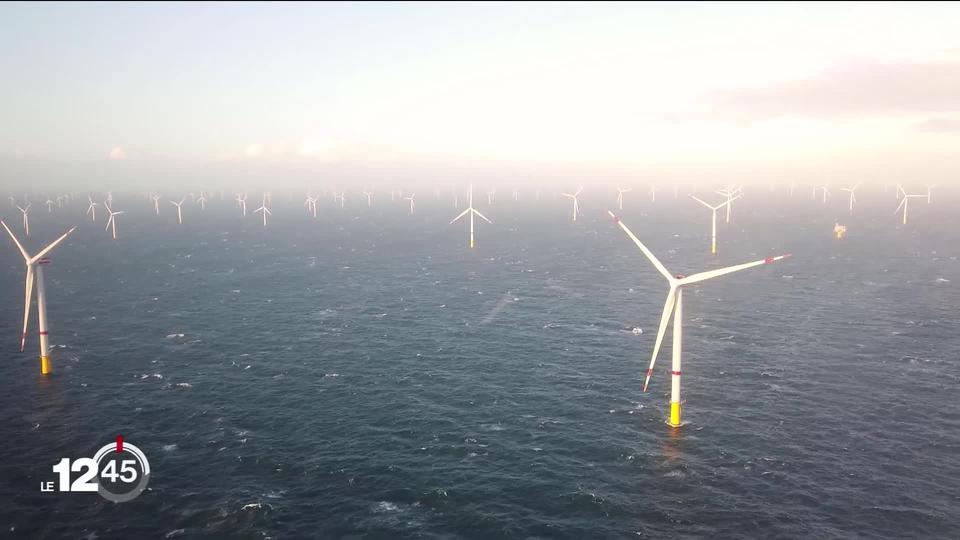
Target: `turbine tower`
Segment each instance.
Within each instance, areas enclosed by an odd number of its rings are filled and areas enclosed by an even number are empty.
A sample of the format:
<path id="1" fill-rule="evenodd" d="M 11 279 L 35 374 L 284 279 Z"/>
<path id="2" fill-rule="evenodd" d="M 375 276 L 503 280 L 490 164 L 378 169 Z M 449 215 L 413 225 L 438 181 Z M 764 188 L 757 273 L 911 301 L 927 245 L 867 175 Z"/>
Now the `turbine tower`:
<path id="1" fill-rule="evenodd" d="M 109 215 L 105 230 L 112 228 L 112 236 L 115 241 L 116 239 L 116 221 L 115 216 L 126 213 L 123 211 L 113 211 L 109 204 L 105 203 Z"/>
<path id="2" fill-rule="evenodd" d="M 617 198 L 617 203 L 620 210 L 624 209 L 623 208 L 623 194 L 632 191 L 632 188 L 628 188 L 624 189 L 617 186 L 618 195 Z"/>
<path id="3" fill-rule="evenodd" d="M 95 222 L 96 220 L 96 213 L 95 209 L 98 204 L 93 201 L 91 197 L 88 196 L 89 204 L 88 211 L 87 209 L 86 214 L 90 214 L 92 217 L 92 221 Z"/>
<path id="4" fill-rule="evenodd" d="M 415 205 L 414 199 L 415 197 L 415 192 L 408 197 L 403 197 L 404 199 L 409 201 L 409 206 L 411 216 L 413 213 L 414 215 Z"/>
<path id="5" fill-rule="evenodd" d="M 177 207 L 178 213 L 178 223 L 182 225 L 182 204 L 184 203 L 185 199 L 186 198 L 182 198 L 179 202 L 170 201 L 170 203 Z"/>
<path id="6" fill-rule="evenodd" d="M 25 302 L 20 351 L 24 352 L 31 304 L 34 280 L 36 280 L 37 293 L 38 320 L 40 343 L 40 366 L 42 375 L 46 375 L 52 372 L 52 365 L 49 358 L 49 351 L 47 317 L 47 308 L 43 275 L 43 266 L 51 261 L 45 256 L 74 231 L 76 227 L 70 229 L 56 240 L 35 255 L 31 257 L 4 221 L 0 221 L 17 246 L 23 257 L 26 265 Z"/>
<path id="7" fill-rule="evenodd" d="M 646 374 L 643 391 L 646 392 L 666 329 L 673 315 L 672 382 L 669 425 L 677 428 L 682 425 L 680 390 L 682 343 L 682 292 L 684 286 L 752 267 L 772 263 L 789 257 L 789 255 L 783 255 L 724 268 L 694 274 L 689 276 L 671 275 L 664 266 L 613 212 L 608 212 L 614 220 L 634 242 L 657 269 L 668 281 L 670 287 L 664 307 L 649 367 Z"/>
<path id="8" fill-rule="evenodd" d="M 470 218 L 469 237 L 469 246 L 471 249 L 475 247 L 474 232 L 474 217 L 475 215 L 492 224 L 492 221 L 487 218 L 480 212 L 473 208 L 472 202 L 473 187 L 471 183 L 469 194 L 469 207 L 452 220 L 450 224 L 454 223 L 469 213 Z"/>
<path id="9" fill-rule="evenodd" d="M 28 212 L 33 203 L 27 203 L 26 207 L 20 207 L 18 204 L 17 207 L 22 213 L 22 223 L 25 231 L 25 235 L 29 237 L 29 225 Z"/>
<path id="10" fill-rule="evenodd" d="M 903 215 L 902 224 L 906 226 L 907 222 L 908 200 L 911 198 L 924 198 L 928 196 L 925 194 L 908 194 L 904 193 L 904 195 L 900 203 L 894 213 L 899 212 L 902 207 L 903 211 Z"/>
<path id="11" fill-rule="evenodd" d="M 852 213 L 856 201 L 855 194 L 855 190 L 860 186 L 859 182 L 852 187 L 848 188 L 841 188 L 841 191 L 845 191 L 849 192 L 849 211 Z"/>
<path id="12" fill-rule="evenodd" d="M 261 207 L 257 208 L 254 212 L 263 212 L 263 226 L 266 227 L 267 225 L 267 215 L 272 215 L 272 212 L 266 207 L 267 201 L 266 195 L 263 199 Z"/>

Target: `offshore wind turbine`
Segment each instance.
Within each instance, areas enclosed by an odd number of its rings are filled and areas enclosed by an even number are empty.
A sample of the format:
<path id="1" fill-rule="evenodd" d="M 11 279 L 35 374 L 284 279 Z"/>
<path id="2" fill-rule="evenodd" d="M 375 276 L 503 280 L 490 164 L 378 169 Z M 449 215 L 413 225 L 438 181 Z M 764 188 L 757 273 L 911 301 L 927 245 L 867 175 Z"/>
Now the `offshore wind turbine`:
<path id="1" fill-rule="evenodd" d="M 257 208 L 254 212 L 263 212 L 263 226 L 266 227 L 267 225 L 267 214 L 272 215 L 271 211 L 266 207 L 267 201 L 265 196 L 264 196 L 261 207 Z"/>
<path id="2" fill-rule="evenodd" d="M 116 222 L 115 215 L 125 214 L 125 211 L 113 211 L 109 204 L 105 203 L 106 208 L 109 213 L 109 215 L 105 230 L 112 228 L 112 236 L 115 241 L 116 239 Z"/>
<path id="3" fill-rule="evenodd" d="M 362 193 L 367 198 L 368 208 L 372 207 L 373 193 L 365 190 L 363 190 Z"/>
<path id="4" fill-rule="evenodd" d="M 576 222 L 577 217 L 581 212 L 579 207 L 578 196 L 582 192 L 583 188 L 582 186 L 573 194 L 565 193 L 561 193 L 561 195 L 572 199 L 573 201 L 572 216 L 573 222 Z"/>
<path id="5" fill-rule="evenodd" d="M 17 209 L 21 210 L 22 216 L 22 223 L 25 231 L 25 235 L 29 237 L 29 225 L 28 212 L 33 203 L 27 203 L 26 207 L 21 207 L 17 204 Z"/>
<path id="6" fill-rule="evenodd" d="M 722 189 L 716 192 L 726 197 L 727 201 L 725 222 L 728 223 L 730 222 L 730 217 L 732 206 L 732 201 L 735 196 L 738 197 L 742 195 L 742 188 L 738 187 L 734 188 L 734 187 Z"/>
<path id="7" fill-rule="evenodd" d="M 95 209 L 98 204 L 93 201 L 91 197 L 88 196 L 89 204 L 88 211 L 87 209 L 86 214 L 90 214 L 92 217 L 92 221 L 96 223 L 96 214 Z"/>
<path id="8" fill-rule="evenodd" d="M 178 202 L 171 201 L 169 202 L 177 207 L 178 223 L 182 225 L 182 204 L 184 203 L 185 199 L 186 198 L 183 198 Z"/>
<path id="9" fill-rule="evenodd" d="M 789 254 L 764 259 L 719 269 L 697 273 L 689 276 L 672 275 L 664 266 L 613 212 L 607 211 L 656 268 L 668 281 L 670 287 L 664 307 L 649 367 L 646 373 L 643 389 L 646 392 L 664 335 L 672 315 L 673 319 L 672 376 L 670 407 L 670 417 L 667 423 L 673 427 L 681 427 L 682 423 L 680 391 L 682 344 L 682 294 L 684 286 L 756 266 L 768 264 L 787 258 Z"/>
<path id="10" fill-rule="evenodd" d="M 849 192 L 849 210 L 852 214 L 854 204 L 856 201 L 855 194 L 855 190 L 860 186 L 859 182 L 852 187 L 848 188 L 841 188 L 841 191 L 845 191 Z"/>
<path id="11" fill-rule="evenodd" d="M 827 198 L 829 194 L 829 191 L 826 185 L 824 185 L 820 186 L 814 187 L 814 198 L 816 198 L 816 194 L 818 190 L 822 190 L 822 203 L 826 203 Z"/>
<path id="12" fill-rule="evenodd" d="M 904 195 L 900 203 L 894 213 L 899 212 L 902 207 L 903 211 L 902 224 L 906 226 L 907 222 L 908 200 L 911 198 L 924 198 L 928 196 L 924 194 L 908 194 L 904 193 Z"/>
<path id="13" fill-rule="evenodd" d="M 712 211 L 711 247 L 711 254 L 716 254 L 717 252 L 716 246 L 717 246 L 716 240 L 717 234 L 716 221 L 717 223 L 717 210 L 729 204 L 734 200 L 740 197 L 739 194 L 734 197 L 716 206 L 708 204 L 708 203 L 692 195 L 689 196 L 708 208 Z"/>
<path id="14" fill-rule="evenodd" d="M 334 196 L 334 200 L 335 204 L 339 198 L 341 209 L 343 209 L 345 204 L 345 192 L 341 191 L 338 196 L 335 192 Z"/>
<path id="15" fill-rule="evenodd" d="M 618 186 L 617 187 L 618 194 L 617 199 L 617 203 L 620 210 L 624 209 L 623 208 L 623 194 L 632 191 L 632 188 L 628 188 L 624 189 Z"/>
<path id="16" fill-rule="evenodd" d="M 0 222 L 13 240 L 23 257 L 27 268 L 25 287 L 25 299 L 23 323 L 20 351 L 24 352 L 32 297 L 33 282 L 36 281 L 37 293 L 38 322 L 40 342 L 40 360 L 41 374 L 46 375 L 52 371 L 52 365 L 49 358 L 48 329 L 47 322 L 47 308 L 43 275 L 43 266 L 50 263 L 50 259 L 45 256 L 75 230 L 76 226 L 70 229 L 56 240 L 31 257 L 6 224 L 1 219 Z"/>
<path id="17" fill-rule="evenodd" d="M 494 200 L 496 192 L 495 188 L 492 189 L 487 192 L 488 200 L 488 204 L 492 204 Z"/>
<path id="18" fill-rule="evenodd" d="M 408 197 L 404 197 L 402 198 L 409 201 L 409 206 L 411 216 L 414 212 L 415 208 L 415 204 L 414 200 L 415 196 L 415 192 Z"/>
<path id="19" fill-rule="evenodd" d="M 938 186 L 934 185 L 928 185 L 927 188 L 926 199 L 927 197 L 927 204 L 930 204 L 931 200 L 931 193 L 933 188 Z"/>
<path id="20" fill-rule="evenodd" d="M 52 212 L 52 208 L 55 203 L 55 201 L 48 199 L 45 203 L 48 207 L 48 213 L 50 213 Z"/>
<path id="21" fill-rule="evenodd" d="M 313 217 L 316 218 L 317 216 L 317 209 L 316 204 L 319 198 L 320 197 L 314 197 L 308 193 L 303 205 L 307 207 L 308 213 L 312 213 Z"/>
<path id="22" fill-rule="evenodd" d="M 246 203 L 247 193 L 237 193 L 235 199 L 239 206 L 242 210 L 242 214 L 245 218 L 247 212 Z"/>
<path id="23" fill-rule="evenodd" d="M 207 200 L 203 191 L 200 195 L 196 200 L 196 202 L 201 206 L 201 210 L 205 210 L 205 204 Z"/>
<path id="24" fill-rule="evenodd" d="M 651 204 L 655 203 L 657 189 L 655 184 L 651 184 L 649 190 L 649 192 L 651 196 Z"/>
<path id="25" fill-rule="evenodd" d="M 453 224 L 464 216 L 469 214 L 470 219 L 469 220 L 470 225 L 469 230 L 469 246 L 471 249 L 475 247 L 474 232 L 474 217 L 475 215 L 492 224 L 492 221 L 487 218 L 480 212 L 473 208 L 472 202 L 473 187 L 471 183 L 469 194 L 469 207 L 451 221 L 450 224 Z"/>
<path id="26" fill-rule="evenodd" d="M 156 215 L 159 215 L 159 204 L 160 196 L 156 194 L 154 194 L 150 197 L 153 201 Z"/>

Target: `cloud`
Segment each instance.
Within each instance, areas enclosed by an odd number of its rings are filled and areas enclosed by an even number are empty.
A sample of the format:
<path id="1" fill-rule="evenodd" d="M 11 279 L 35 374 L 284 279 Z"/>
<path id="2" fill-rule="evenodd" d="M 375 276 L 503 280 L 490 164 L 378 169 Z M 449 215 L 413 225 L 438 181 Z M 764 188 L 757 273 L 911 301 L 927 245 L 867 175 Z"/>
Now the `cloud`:
<path id="1" fill-rule="evenodd" d="M 827 118 L 878 115 L 960 112 L 960 60 L 953 58 L 937 61 L 907 61 L 889 62 L 871 61 L 845 64 L 827 70 L 812 78 L 781 83 L 758 88 L 744 88 L 714 93 L 706 99 L 711 108 L 711 115 L 721 119 L 747 121 L 789 116 L 802 116 Z"/>
<path id="2" fill-rule="evenodd" d="M 114 146 L 111 150 L 109 154 L 109 160 L 125 160 L 127 157 L 126 153 L 122 147 L 118 146 Z"/>
<path id="3" fill-rule="evenodd" d="M 930 133 L 960 133 L 960 117 L 934 117 L 914 124 L 913 128 L 918 131 Z"/>

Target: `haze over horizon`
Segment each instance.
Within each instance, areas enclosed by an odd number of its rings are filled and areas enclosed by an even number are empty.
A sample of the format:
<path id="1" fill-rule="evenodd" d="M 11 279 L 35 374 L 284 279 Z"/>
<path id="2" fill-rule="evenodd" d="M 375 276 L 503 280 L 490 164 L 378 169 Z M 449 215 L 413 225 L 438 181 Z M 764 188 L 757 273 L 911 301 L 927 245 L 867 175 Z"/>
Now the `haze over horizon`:
<path id="1" fill-rule="evenodd" d="M 960 135 L 960 40 L 955 31 L 960 5 L 950 3 L 730 4 L 653 3 L 649 4 L 357 4 L 9 4 L 0 5 L 0 64 L 7 83 L 0 88 L 0 182 L 9 187 L 58 185 L 148 188 L 155 186 L 235 183 L 289 185 L 318 181 L 343 185 L 432 182 L 445 186 L 473 181 L 523 186 L 530 183 L 693 182 L 887 182 L 955 184 L 960 171 L 956 157 Z"/>

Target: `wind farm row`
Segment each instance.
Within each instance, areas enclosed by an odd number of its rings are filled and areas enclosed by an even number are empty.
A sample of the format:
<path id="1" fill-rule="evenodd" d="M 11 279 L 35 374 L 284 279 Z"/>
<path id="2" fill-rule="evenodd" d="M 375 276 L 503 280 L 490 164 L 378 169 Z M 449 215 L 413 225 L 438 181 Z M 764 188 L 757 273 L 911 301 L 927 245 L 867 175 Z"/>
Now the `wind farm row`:
<path id="1" fill-rule="evenodd" d="M 649 200 L 630 200 L 632 188 L 617 186 L 616 191 L 604 190 L 601 194 L 618 211 L 606 210 L 607 214 L 638 248 L 657 271 L 667 279 L 669 287 L 643 388 L 647 391 L 661 346 L 672 318 L 673 330 L 670 412 L 668 425 L 682 426 L 680 383 L 682 373 L 683 291 L 685 287 L 731 273 L 784 260 L 790 254 L 778 254 L 750 262 L 704 271 L 687 276 L 671 273 L 621 218 L 624 208 L 670 204 L 657 200 L 657 189 L 650 185 Z M 144 219 L 175 216 L 176 225 L 181 226 L 194 216 L 218 205 L 222 216 L 226 211 L 241 219 L 248 219 L 248 192 L 237 192 L 229 196 L 201 191 L 172 198 L 150 193 L 122 197 L 124 210 L 119 209 L 119 202 L 111 192 L 63 195 L 45 199 L 46 214 L 78 218 L 80 207 L 86 207 L 82 219 L 97 224 L 105 222 L 104 229 L 113 240 L 118 240 L 118 215 Z M 10 196 L 11 207 L 21 212 L 23 235 L 19 236 L 5 221 L 0 221 L 22 256 L 26 267 L 24 306 L 20 350 L 25 350 L 35 286 L 40 347 L 41 375 L 49 375 L 53 369 L 49 346 L 46 292 L 43 267 L 50 262 L 49 254 L 77 229 L 76 225 L 32 255 L 22 240 L 29 236 L 31 195 L 25 194 L 21 197 Z M 416 215 L 416 192 L 362 190 L 351 194 L 334 188 L 305 193 L 300 212 L 305 219 L 317 219 L 318 215 L 345 210 L 348 199 L 356 200 L 355 207 L 373 209 L 380 197 L 389 198 L 392 207 L 405 214 Z M 690 204 L 710 211 L 709 249 L 712 255 L 717 255 L 718 212 L 726 225 L 732 221 L 734 202 L 740 207 L 746 201 L 770 198 L 760 190 L 729 185 L 711 190 L 695 191 L 682 198 L 677 187 L 673 191 L 675 204 Z M 474 189 L 470 184 L 463 193 L 466 205 L 462 205 L 460 189 L 447 192 L 433 191 L 436 205 L 451 205 L 458 213 L 449 221 L 450 226 L 465 219 L 468 223 L 468 248 L 476 248 L 476 217 L 492 226 L 495 222 L 487 215 L 509 204 L 536 204 L 543 198 L 539 191 L 533 193 L 530 201 L 522 199 L 518 190 L 512 190 L 512 201 L 496 202 L 496 190 L 486 191 L 486 206 L 482 211 L 475 206 Z M 909 193 L 899 184 L 893 192 L 898 203 L 893 213 L 902 213 L 902 223 L 906 225 L 909 199 L 924 199 L 930 205 L 932 186 L 928 186 L 925 193 Z M 571 221 L 575 224 L 583 214 L 583 186 L 573 190 L 547 194 L 561 201 L 569 200 Z M 797 196 L 792 184 L 784 197 L 819 209 L 829 201 L 829 187 L 822 185 L 812 186 L 813 200 Z M 264 191 L 255 199 L 259 204 L 251 213 L 267 228 L 274 214 L 274 195 Z M 861 185 L 839 188 L 848 194 L 842 211 L 852 216 L 857 211 L 856 194 Z M 287 191 L 284 212 L 293 212 L 301 195 Z M 843 226 L 837 223 L 835 229 L 838 238 L 843 237 L 837 228 Z M 131 207 L 135 213 L 126 214 Z M 86 204 L 77 204 L 85 198 Z M 891 195 L 890 206 L 895 202 Z"/>

